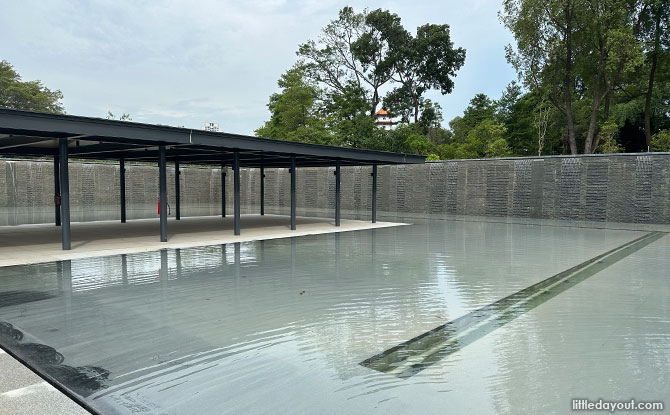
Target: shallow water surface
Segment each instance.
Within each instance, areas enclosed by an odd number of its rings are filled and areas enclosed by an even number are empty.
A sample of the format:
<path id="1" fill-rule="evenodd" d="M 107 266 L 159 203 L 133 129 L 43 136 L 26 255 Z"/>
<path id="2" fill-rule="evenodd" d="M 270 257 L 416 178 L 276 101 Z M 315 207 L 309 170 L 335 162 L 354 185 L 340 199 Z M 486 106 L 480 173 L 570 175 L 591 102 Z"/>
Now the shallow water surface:
<path id="1" fill-rule="evenodd" d="M 548 287 L 537 283 L 647 236 L 650 232 L 517 224 L 437 220 L 420 222 L 411 226 L 88 259 L 0 268 L 0 345 L 65 386 L 92 407 L 105 414 L 336 413 L 568 413 L 572 398 L 670 401 L 670 284 L 668 277 L 670 238 L 662 233 L 583 276 L 532 306 L 509 309 L 508 296 L 514 299 L 534 286 L 533 296 Z M 442 326 L 491 317 L 478 312 L 505 303 L 505 324 L 493 323 L 448 353 L 433 354 L 434 342 L 407 343 L 412 356 L 439 356 L 410 376 L 398 376 L 360 363 Z"/>

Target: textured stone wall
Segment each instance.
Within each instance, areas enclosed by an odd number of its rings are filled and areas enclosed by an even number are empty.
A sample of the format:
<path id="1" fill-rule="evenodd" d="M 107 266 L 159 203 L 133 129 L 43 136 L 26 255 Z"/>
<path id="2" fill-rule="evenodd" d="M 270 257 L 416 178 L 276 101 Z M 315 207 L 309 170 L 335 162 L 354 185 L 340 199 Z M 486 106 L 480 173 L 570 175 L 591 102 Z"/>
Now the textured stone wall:
<path id="1" fill-rule="evenodd" d="M 378 209 L 380 213 L 498 216 L 619 222 L 670 223 L 670 154 L 652 154 L 446 161 L 420 165 L 380 166 L 378 181 Z M 53 170 L 51 162 L 0 160 L 0 224 L 49 222 L 53 220 Z M 118 166 L 112 164 L 70 163 L 72 221 L 114 219 L 119 217 Z M 182 167 L 182 216 L 221 214 L 221 169 Z M 335 185 L 334 168 L 298 168 L 297 196 L 298 214 L 333 215 Z M 158 193 L 158 173 L 155 166 L 127 165 L 128 218 L 156 217 Z M 371 209 L 371 167 L 342 167 L 342 208 L 345 213 L 364 214 Z M 265 196 L 267 213 L 288 213 L 290 202 L 288 169 L 266 169 Z M 259 169 L 243 169 L 241 175 L 242 213 L 259 212 Z M 226 179 L 227 211 L 232 212 L 232 175 L 229 169 Z M 174 208 L 174 169 L 168 168 L 168 198 Z"/>

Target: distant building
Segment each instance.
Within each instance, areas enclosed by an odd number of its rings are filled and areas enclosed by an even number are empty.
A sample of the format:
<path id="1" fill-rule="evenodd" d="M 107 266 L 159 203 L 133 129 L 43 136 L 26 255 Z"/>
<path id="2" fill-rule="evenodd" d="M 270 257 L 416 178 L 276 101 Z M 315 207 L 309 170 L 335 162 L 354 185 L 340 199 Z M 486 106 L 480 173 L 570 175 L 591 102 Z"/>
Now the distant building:
<path id="1" fill-rule="evenodd" d="M 219 132 L 221 132 L 221 130 L 218 124 L 213 122 L 208 122 L 206 123 L 205 123 L 202 129 L 206 131 Z"/>
<path id="2" fill-rule="evenodd" d="M 396 124 L 392 119 L 387 111 L 382 107 L 375 115 L 375 119 L 374 121 L 377 127 L 388 131 L 392 130 Z"/>

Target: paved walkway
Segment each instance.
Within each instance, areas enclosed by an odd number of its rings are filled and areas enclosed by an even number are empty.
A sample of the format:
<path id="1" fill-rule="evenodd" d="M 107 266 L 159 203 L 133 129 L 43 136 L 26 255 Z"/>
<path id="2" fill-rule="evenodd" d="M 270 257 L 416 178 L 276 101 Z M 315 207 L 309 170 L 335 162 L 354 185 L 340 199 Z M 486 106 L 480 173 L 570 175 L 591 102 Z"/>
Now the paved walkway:
<path id="1" fill-rule="evenodd" d="M 341 227 L 335 227 L 333 219 L 297 217 L 297 230 L 290 231 L 288 216 L 274 215 L 241 215 L 241 236 L 233 235 L 233 217 L 224 218 L 211 216 L 182 218 L 179 222 L 171 218 L 168 222 L 168 242 L 162 244 L 159 240 L 159 219 L 132 220 L 124 224 L 117 221 L 110 221 L 71 223 L 72 251 L 61 250 L 61 237 L 60 228 L 50 224 L 7 226 L 0 227 L 0 267 L 5 266 L 98 256 L 114 255 L 157 250 L 165 248 L 180 248 L 278 238 L 397 226 L 403 224 L 388 222 L 379 222 L 375 224 L 367 221 L 341 220 Z"/>
<path id="2" fill-rule="evenodd" d="M 0 415 L 81 415 L 90 413 L 56 389 L 1 349 L 0 350 L 0 385 Z"/>

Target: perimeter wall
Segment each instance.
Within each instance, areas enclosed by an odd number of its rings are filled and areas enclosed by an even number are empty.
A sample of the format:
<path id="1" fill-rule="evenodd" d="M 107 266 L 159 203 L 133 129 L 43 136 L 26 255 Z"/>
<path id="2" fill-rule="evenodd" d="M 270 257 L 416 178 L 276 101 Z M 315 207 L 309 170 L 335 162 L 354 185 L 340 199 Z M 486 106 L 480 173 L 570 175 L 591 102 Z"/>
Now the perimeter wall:
<path id="1" fill-rule="evenodd" d="M 620 222 L 670 223 L 670 153 L 645 153 L 639 154 L 580 156 L 558 156 L 534 158 L 471 160 L 432 162 L 425 165 L 380 166 L 378 180 L 378 209 L 379 213 L 497 216 Z M 53 222 L 53 168 L 50 161 L 0 160 L 0 225 Z M 72 221 L 119 219 L 119 165 L 96 163 L 70 163 Z M 182 166 L 181 170 L 182 216 L 219 215 L 221 210 L 221 169 Z M 333 215 L 335 181 L 333 168 L 299 168 L 297 180 L 298 214 Z M 128 218 L 157 217 L 158 173 L 156 166 L 126 164 Z M 371 167 L 342 167 L 342 208 L 344 214 L 366 214 L 371 209 Z M 288 169 L 266 169 L 265 194 L 266 212 L 287 214 L 290 206 Z M 259 169 L 243 169 L 241 175 L 242 213 L 257 213 L 259 202 Z M 168 168 L 168 193 L 172 217 L 174 213 L 174 169 Z M 232 173 L 226 175 L 227 212 L 232 215 Z"/>

